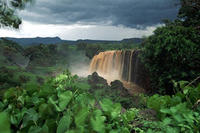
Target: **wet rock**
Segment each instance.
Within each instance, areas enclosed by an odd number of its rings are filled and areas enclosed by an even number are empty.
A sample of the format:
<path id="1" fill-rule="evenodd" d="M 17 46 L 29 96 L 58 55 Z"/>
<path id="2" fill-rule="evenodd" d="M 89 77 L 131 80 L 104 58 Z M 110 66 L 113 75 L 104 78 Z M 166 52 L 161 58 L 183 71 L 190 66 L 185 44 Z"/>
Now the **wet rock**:
<path id="1" fill-rule="evenodd" d="M 122 96 L 129 96 L 130 95 L 127 89 L 124 87 L 122 82 L 118 80 L 116 80 L 112 82 L 111 82 L 110 86 L 111 84 L 111 89 L 113 89 L 115 91 L 119 91 L 119 95 Z"/>
<path id="2" fill-rule="evenodd" d="M 100 88 L 108 87 L 108 85 L 107 80 L 106 80 L 103 78 L 99 76 L 97 72 L 92 73 L 94 74 L 88 76 L 88 82 L 91 86 L 93 89 Z"/>

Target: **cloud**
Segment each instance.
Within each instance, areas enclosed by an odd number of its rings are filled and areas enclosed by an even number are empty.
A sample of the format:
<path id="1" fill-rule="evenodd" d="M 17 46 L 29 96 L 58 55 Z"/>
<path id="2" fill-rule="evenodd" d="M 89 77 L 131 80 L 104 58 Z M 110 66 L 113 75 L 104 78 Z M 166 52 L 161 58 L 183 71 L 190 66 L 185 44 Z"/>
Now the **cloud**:
<path id="1" fill-rule="evenodd" d="M 157 26 L 162 26 L 160 25 L 147 27 L 146 29 L 137 29 L 120 26 L 109 26 L 89 25 L 82 25 L 78 24 L 70 25 L 65 25 L 45 24 L 40 24 L 31 22 L 23 21 L 23 23 L 18 31 L 10 28 L 0 30 L 0 36 L 3 37 L 18 37 L 16 38 L 25 37 L 39 37 L 37 36 L 44 37 L 53 37 L 58 36 L 66 40 L 90 39 L 97 40 L 121 40 L 125 38 L 139 37 L 151 35 Z"/>
<path id="2" fill-rule="evenodd" d="M 163 18 L 173 19 L 176 17 L 178 9 L 175 5 L 178 0 L 36 0 L 36 2 L 33 6 L 29 6 L 26 10 L 20 12 L 20 14 L 24 20 L 29 21 L 46 24 L 56 24 L 67 25 L 78 24 L 85 25 L 83 24 L 90 25 L 106 25 L 119 26 L 119 25 L 132 28 L 138 28 L 152 26 L 159 24 Z"/>

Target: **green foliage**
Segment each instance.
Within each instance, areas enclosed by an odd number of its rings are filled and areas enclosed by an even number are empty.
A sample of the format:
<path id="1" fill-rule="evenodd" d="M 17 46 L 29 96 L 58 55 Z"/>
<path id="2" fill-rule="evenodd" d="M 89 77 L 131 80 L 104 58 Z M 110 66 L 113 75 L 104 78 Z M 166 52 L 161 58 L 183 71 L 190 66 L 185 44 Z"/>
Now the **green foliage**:
<path id="1" fill-rule="evenodd" d="M 86 43 L 78 43 L 77 46 L 77 48 L 75 49 L 80 50 L 85 50 L 88 44 Z"/>
<path id="2" fill-rule="evenodd" d="M 198 132 L 200 128 L 199 125 L 199 117 L 198 108 L 191 109 L 200 98 L 200 85 L 198 86 L 189 85 L 186 81 L 175 82 L 175 90 L 177 91 L 176 95 L 170 96 L 162 96 L 156 95 L 149 97 L 142 97 L 147 103 L 147 109 L 154 109 L 157 113 L 157 119 L 152 121 L 139 113 L 144 109 L 140 109 L 132 108 L 125 110 L 119 103 L 115 103 L 107 98 L 111 98 L 115 101 L 120 101 L 124 96 L 115 94 L 116 93 L 122 94 L 122 91 L 118 92 L 119 90 L 109 87 L 105 89 L 96 89 L 91 92 L 90 86 L 85 82 L 80 82 L 77 76 L 72 76 L 69 71 L 65 71 L 64 73 L 59 75 L 54 78 L 49 78 L 44 84 L 40 85 L 33 83 L 27 83 L 20 87 L 14 87 L 6 90 L 0 104 L 0 111 L 6 112 L 8 114 L 10 123 L 13 131 L 24 132 L 56 132 L 60 133 L 69 132 L 101 132 L 99 133 L 113 132 L 121 133 L 136 132 Z M 112 94 L 112 97 L 108 95 L 102 95 L 107 93 Z M 132 103 L 129 98 L 126 102 Z M 101 90 L 103 92 L 96 93 Z"/>
<path id="3" fill-rule="evenodd" d="M 1 38 L 0 43 L 1 48 L 2 48 L 6 46 L 10 48 L 14 48 L 17 52 L 21 52 L 21 54 L 24 50 L 24 48 L 15 42 L 12 41 L 5 38 Z"/>
<path id="4" fill-rule="evenodd" d="M 127 124 L 135 119 L 139 112 L 139 110 L 135 108 L 132 108 L 128 110 L 124 113 L 123 118 L 124 122 Z"/>
<path id="5" fill-rule="evenodd" d="M 182 22 L 183 20 L 183 25 L 186 26 L 191 26 L 199 28 L 198 26 L 200 26 L 200 11 L 199 13 L 200 7 L 200 1 L 196 0 L 180 0 L 181 8 L 180 8 L 178 16 L 181 20 Z"/>
<path id="6" fill-rule="evenodd" d="M 135 49 L 139 47 L 139 44 L 133 44 L 129 42 L 125 43 L 121 43 L 113 44 L 103 44 L 105 43 L 99 44 L 91 44 L 81 43 L 77 44 L 76 48 L 77 50 L 81 50 L 85 51 L 85 55 L 89 58 L 92 59 L 94 55 L 98 54 L 100 52 L 110 50 L 126 50 Z"/>
<path id="7" fill-rule="evenodd" d="M 0 133 L 10 133 L 11 131 L 10 130 L 10 126 L 9 119 L 7 113 L 1 112 L 0 115 Z"/>
<path id="8" fill-rule="evenodd" d="M 55 78 L 48 79 L 47 82 L 40 86 L 28 84 L 24 86 L 26 88 L 11 88 L 6 91 L 3 98 L 0 106 L 0 110 L 7 113 L 9 116 L 9 120 L 12 127 L 11 131 L 20 132 L 55 132 L 59 133 L 70 132 L 101 132 L 99 133 L 108 132 L 118 132 L 116 133 L 125 132 L 123 133 L 130 132 L 131 128 L 131 122 L 135 116 L 135 111 L 131 109 L 124 113 L 121 112 L 121 105 L 118 103 L 114 103 L 108 99 L 104 99 L 99 102 L 83 88 L 82 89 L 80 85 L 76 87 L 76 81 L 77 77 L 70 74 L 68 70 Z"/>
<path id="9" fill-rule="evenodd" d="M 148 130 L 148 132 L 173 132 L 177 133 L 182 132 L 199 132 L 200 128 L 199 124 L 200 122 L 200 114 L 198 108 L 199 107 L 194 106 L 200 98 L 200 93 L 199 89 L 200 85 L 197 86 L 197 87 L 190 85 L 185 81 L 181 81 L 177 83 L 174 84 L 176 85 L 180 84 L 182 91 L 178 91 L 175 95 L 171 96 L 160 96 L 156 94 L 156 95 L 152 96 L 147 99 L 147 107 L 153 109 L 157 112 L 157 117 L 159 121 L 143 121 L 142 123 L 144 124 L 143 128 L 144 130 Z M 186 90 L 188 91 L 183 91 Z"/>
<path id="10" fill-rule="evenodd" d="M 21 69 L 17 67 L 0 67 L 0 81 L 1 87 L 0 85 L 0 90 L 7 89 L 11 87 L 21 86 L 25 84 L 30 84 L 28 83 L 34 82 L 35 85 L 37 81 L 36 80 L 36 75 L 30 73 L 25 71 L 26 70 Z M 41 78 L 42 80 L 42 77 Z"/>
<path id="11" fill-rule="evenodd" d="M 200 116 L 199 113 L 195 112 L 187 107 L 186 108 L 186 103 L 180 103 L 179 105 L 173 106 L 169 108 L 164 108 L 160 110 L 161 113 L 166 116 L 161 119 L 161 121 L 151 122 L 144 122 L 144 127 L 146 127 L 148 132 L 172 132 L 176 133 L 185 132 L 199 132 L 200 126 L 199 127 L 200 118 L 199 120 Z"/>
<path id="12" fill-rule="evenodd" d="M 69 113 L 66 113 L 65 116 L 62 117 L 58 124 L 57 131 L 55 132 L 60 133 L 64 133 L 69 129 L 71 122 L 71 117 Z"/>
<path id="13" fill-rule="evenodd" d="M 94 58 L 92 57 L 97 54 L 101 51 L 102 51 L 103 48 L 99 45 L 95 44 L 91 45 L 87 45 L 86 50 L 85 48 L 86 54 L 86 56 L 90 58 L 90 59 Z"/>
<path id="14" fill-rule="evenodd" d="M 22 47 L 18 44 L 12 41 L 8 40 L 4 38 L 3 37 L 0 41 L 0 57 L 1 55 L 0 62 L 0 66 L 9 65 L 14 65 L 22 67 L 25 66 L 27 59 L 23 56 L 24 52 L 24 48 Z"/>
<path id="15" fill-rule="evenodd" d="M 31 0 L 10 0 L 6 1 L 2 0 L 4 1 L 1 0 L 0 3 L 0 27 L 2 26 L 6 26 L 15 28 L 19 28 L 19 25 L 22 23 L 20 18 L 16 15 L 16 9 L 23 9 L 25 7 L 26 3 L 33 1 Z"/>
<path id="16" fill-rule="evenodd" d="M 70 56 L 69 58 L 69 53 L 73 53 L 71 52 L 75 50 L 69 50 L 69 45 L 64 43 L 55 45 L 57 44 L 43 45 L 45 44 L 35 45 L 31 46 L 24 49 L 24 55 L 30 60 L 27 68 L 31 71 L 35 73 L 36 71 L 36 74 L 39 70 L 37 69 L 44 69 L 40 71 L 42 71 L 46 74 L 48 74 L 48 70 L 47 67 L 52 67 L 56 68 L 56 71 L 60 70 L 59 69 L 59 67 L 67 67 L 65 66 L 69 64 Z M 45 72 L 45 68 L 46 69 L 47 72 Z M 52 70 L 49 71 L 52 72 Z"/>
<path id="17" fill-rule="evenodd" d="M 94 117 L 92 117 L 90 121 L 91 121 L 91 124 L 94 130 L 94 131 L 99 132 L 100 132 L 104 133 L 105 131 L 105 127 L 104 123 L 106 119 L 105 115 L 104 117 L 102 111 L 101 110 L 97 110 L 95 111 L 94 112 Z"/>
<path id="18" fill-rule="evenodd" d="M 199 62 L 200 56 L 200 47 L 199 43 L 200 41 L 200 37 L 198 34 L 197 30 L 190 27 L 185 27 L 179 26 L 171 25 L 169 26 L 161 27 L 155 30 L 154 34 L 147 39 L 144 47 L 142 56 L 144 64 L 149 71 L 152 85 L 152 88 L 156 89 L 161 92 L 170 94 L 174 93 L 173 90 L 173 85 L 172 80 L 178 81 L 183 80 L 188 80 L 194 79 L 198 76 L 200 72 L 198 68 L 200 68 L 200 60 Z"/>
<path id="19" fill-rule="evenodd" d="M 41 44 L 36 46 L 31 46 L 25 49 L 24 55 L 27 57 L 29 57 L 30 61 L 29 66 L 27 67 L 42 66 L 51 66 L 52 64 L 56 64 L 57 57 L 56 54 L 57 56 L 56 52 L 57 53 L 56 49 L 56 45 L 45 45 Z"/>
<path id="20" fill-rule="evenodd" d="M 103 99 L 100 103 L 101 106 L 103 111 L 107 114 L 109 115 L 107 116 L 111 116 L 111 119 L 113 119 L 117 118 L 121 111 L 121 105 L 119 103 L 113 104 L 113 102 L 111 100 L 107 99 Z"/>

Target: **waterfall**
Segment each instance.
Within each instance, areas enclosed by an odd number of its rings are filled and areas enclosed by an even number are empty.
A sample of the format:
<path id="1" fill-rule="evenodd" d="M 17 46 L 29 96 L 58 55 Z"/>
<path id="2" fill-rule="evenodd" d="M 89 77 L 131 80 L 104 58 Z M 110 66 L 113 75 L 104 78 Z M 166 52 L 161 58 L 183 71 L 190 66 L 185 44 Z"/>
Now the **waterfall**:
<path id="1" fill-rule="evenodd" d="M 105 52 L 100 52 L 98 55 L 94 56 L 91 62 L 90 67 L 90 72 L 92 73 L 96 71 L 99 75 L 109 80 L 109 81 L 114 80 L 116 79 L 121 80 L 121 76 L 120 76 L 122 72 L 122 68 L 123 64 L 122 65 L 123 60 L 122 51 L 107 51 Z"/>
<path id="2" fill-rule="evenodd" d="M 91 62 L 90 67 L 90 73 L 96 72 L 101 76 L 108 80 L 108 82 L 110 82 L 114 80 L 120 80 L 123 82 L 130 83 L 134 83 L 140 86 L 145 88 L 147 84 L 148 80 L 147 77 L 146 72 L 138 56 L 139 55 L 139 51 L 135 50 L 117 50 L 113 51 L 109 51 L 101 52 L 97 55 L 94 56 Z"/>

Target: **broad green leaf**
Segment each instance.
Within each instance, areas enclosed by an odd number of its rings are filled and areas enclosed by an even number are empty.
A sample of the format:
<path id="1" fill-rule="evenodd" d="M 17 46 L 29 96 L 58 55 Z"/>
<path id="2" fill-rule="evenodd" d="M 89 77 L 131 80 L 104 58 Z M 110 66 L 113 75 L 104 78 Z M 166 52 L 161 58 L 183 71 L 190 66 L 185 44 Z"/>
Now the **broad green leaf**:
<path id="1" fill-rule="evenodd" d="M 167 114 L 171 112 L 170 109 L 163 108 L 159 111 L 166 114 Z"/>
<path id="2" fill-rule="evenodd" d="M 173 115 L 174 120 L 176 120 L 178 122 L 183 122 L 184 120 L 180 114 L 175 114 L 177 115 Z"/>
<path id="3" fill-rule="evenodd" d="M 31 126 L 28 132 L 29 133 L 41 133 L 41 129 L 42 130 L 40 127 L 36 126 Z"/>
<path id="4" fill-rule="evenodd" d="M 129 133 L 131 132 L 127 129 L 129 128 L 123 127 L 122 131 L 120 132 L 123 133 Z"/>
<path id="5" fill-rule="evenodd" d="M 189 82 L 187 81 L 181 81 L 177 82 L 179 83 L 181 88 L 183 89 Z"/>
<path id="6" fill-rule="evenodd" d="M 113 109 L 111 113 L 111 115 L 113 119 L 117 117 L 119 115 L 121 111 L 121 105 L 118 103 L 117 103 L 113 105 Z"/>
<path id="7" fill-rule="evenodd" d="M 25 114 L 23 121 L 23 127 L 26 127 L 27 126 L 29 122 L 33 122 L 36 123 L 39 117 L 37 112 L 32 108 L 30 110 L 29 108 Z"/>
<path id="8" fill-rule="evenodd" d="M 46 113 L 48 108 L 48 104 L 41 104 L 39 107 L 39 114 L 44 117 Z"/>
<path id="9" fill-rule="evenodd" d="M 2 112 L 0 114 L 0 133 L 11 133 L 10 129 L 10 125 L 9 118 L 7 114 L 8 113 Z"/>
<path id="10" fill-rule="evenodd" d="M 154 133 L 154 131 L 153 130 L 149 128 L 148 130 L 147 128 L 147 133 Z"/>
<path id="11" fill-rule="evenodd" d="M 57 133 L 65 133 L 68 129 L 69 131 L 69 129 L 71 122 L 71 118 L 70 114 L 65 114 L 67 115 L 64 115 L 61 119 L 58 124 L 57 131 Z"/>
<path id="12" fill-rule="evenodd" d="M 76 83 L 76 87 L 84 90 L 89 90 L 90 86 L 89 84 L 85 83 Z"/>
<path id="13" fill-rule="evenodd" d="M 176 128 L 168 127 L 164 130 L 166 130 L 166 133 L 180 133 L 180 131 Z"/>
<path id="14" fill-rule="evenodd" d="M 48 103 L 53 105 L 55 107 L 56 111 L 61 112 L 62 111 L 58 105 L 57 106 L 58 101 L 53 99 L 53 97 L 51 97 L 48 99 Z"/>
<path id="15" fill-rule="evenodd" d="M 183 92 L 186 96 L 187 93 L 188 95 L 189 89 L 184 89 Z"/>
<path id="16" fill-rule="evenodd" d="M 107 119 L 103 116 L 102 117 L 102 112 L 99 110 L 97 110 L 93 113 L 95 114 L 94 118 L 92 117 L 90 118 L 92 119 L 90 119 L 93 130 L 99 133 L 104 133 L 105 131 L 105 123 L 103 122 Z"/>
<path id="17" fill-rule="evenodd" d="M 58 94 L 59 102 L 59 106 L 62 111 L 64 110 L 72 98 L 73 97 L 73 93 L 70 91 L 65 91 L 67 92 L 60 93 Z"/>
<path id="18" fill-rule="evenodd" d="M 84 94 L 78 94 L 80 95 L 76 98 L 77 102 L 78 102 L 83 105 L 88 104 L 92 106 L 94 106 L 95 102 L 95 100 L 92 96 L 87 93 L 82 93 Z"/>
<path id="19" fill-rule="evenodd" d="M 47 125 L 45 124 L 47 123 L 45 123 L 42 128 L 41 131 L 41 133 L 49 133 L 49 129 Z"/>
<path id="20" fill-rule="evenodd" d="M 24 101 L 25 101 L 23 96 L 19 96 L 17 100 L 20 102 L 24 105 Z"/>
<path id="21" fill-rule="evenodd" d="M 168 118 L 165 118 L 163 121 L 164 126 L 165 125 L 169 125 L 171 123 L 172 119 Z"/>
<path id="22" fill-rule="evenodd" d="M 117 130 L 113 130 L 109 131 L 109 133 L 119 133 L 119 131 Z"/>
<path id="23" fill-rule="evenodd" d="M 4 106 L 4 105 L 0 100 L 0 111 L 2 111 Z"/>
<path id="24" fill-rule="evenodd" d="M 11 99 L 15 97 L 16 93 L 16 88 L 11 88 L 7 90 L 4 94 L 4 99 Z"/>
<path id="25" fill-rule="evenodd" d="M 38 97 L 39 96 L 33 96 L 32 99 L 33 104 L 37 106 L 38 104 L 39 106 L 40 100 Z"/>
<path id="26" fill-rule="evenodd" d="M 49 104 L 44 103 L 43 105 L 42 103 L 39 107 L 39 114 L 44 118 L 50 116 L 55 115 L 54 112 L 55 112 L 53 108 L 52 110 L 52 106 L 54 106 Z"/>
<path id="27" fill-rule="evenodd" d="M 77 127 L 81 127 L 85 125 L 86 118 L 88 117 L 89 112 L 88 107 L 85 106 L 85 107 L 80 108 L 79 112 L 75 115 L 75 123 Z"/>
<path id="28" fill-rule="evenodd" d="M 64 133 L 79 133 L 75 130 L 70 130 L 66 132 Z"/>
<path id="29" fill-rule="evenodd" d="M 47 133 L 55 133 L 57 129 L 57 125 L 55 119 L 47 119 L 45 123 L 45 125 L 47 125 L 49 132 Z"/>
<path id="30" fill-rule="evenodd" d="M 109 99 L 104 99 L 100 102 L 101 108 L 102 106 L 103 111 L 108 112 L 110 111 L 113 105 L 113 102 Z"/>

